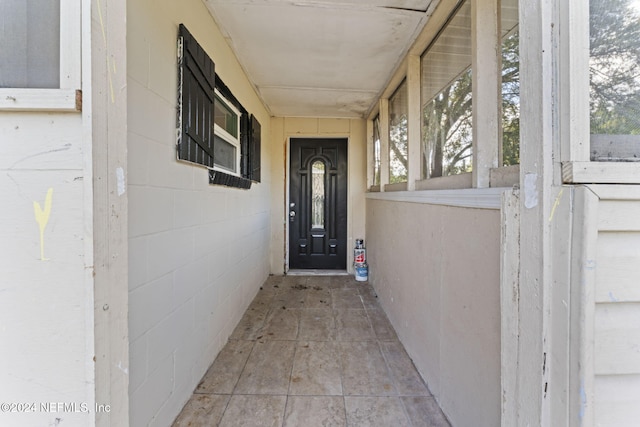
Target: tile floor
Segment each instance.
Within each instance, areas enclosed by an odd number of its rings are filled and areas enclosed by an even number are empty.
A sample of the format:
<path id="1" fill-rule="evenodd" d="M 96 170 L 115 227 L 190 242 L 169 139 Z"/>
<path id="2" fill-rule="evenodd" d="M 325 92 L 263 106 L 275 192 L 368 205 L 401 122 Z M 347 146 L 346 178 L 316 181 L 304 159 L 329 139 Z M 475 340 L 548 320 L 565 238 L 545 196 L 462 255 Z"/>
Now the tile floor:
<path id="1" fill-rule="evenodd" d="M 355 281 L 352 276 L 272 276 L 264 284 L 227 343 L 198 386 L 175 422 L 173 427 L 192 426 L 262 426 L 285 427 L 345 426 L 354 427 L 375 426 L 386 427 L 419 426 L 442 427 L 449 424 L 416 370 L 380 306 L 373 290 L 368 284 Z"/>

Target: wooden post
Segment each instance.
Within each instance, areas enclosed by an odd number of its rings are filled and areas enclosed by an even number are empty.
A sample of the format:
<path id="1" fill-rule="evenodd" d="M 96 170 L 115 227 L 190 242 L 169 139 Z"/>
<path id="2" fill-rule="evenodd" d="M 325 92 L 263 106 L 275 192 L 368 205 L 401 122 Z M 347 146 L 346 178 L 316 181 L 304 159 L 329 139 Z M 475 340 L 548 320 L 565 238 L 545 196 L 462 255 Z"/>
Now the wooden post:
<path id="1" fill-rule="evenodd" d="M 109 405 L 109 411 L 95 411 L 96 426 L 125 426 L 129 424 L 129 416 L 128 287 L 127 183 L 127 131 L 126 0 L 84 0 L 83 7 L 85 26 L 85 40 L 90 40 L 90 45 L 84 52 L 91 60 L 90 66 L 84 73 L 85 106 L 90 105 L 89 119 L 93 162 L 93 250 L 95 346 L 95 397 L 97 405 Z"/>
<path id="2" fill-rule="evenodd" d="M 380 98 L 380 110 L 379 114 L 380 120 L 380 147 L 381 151 L 380 155 L 381 159 L 380 180 L 380 191 L 383 192 L 385 187 L 389 182 L 389 158 L 390 160 L 389 151 L 389 102 L 388 98 Z"/>
<path id="3" fill-rule="evenodd" d="M 407 190 L 411 191 L 415 190 L 416 181 L 421 178 L 421 127 L 422 123 L 421 118 L 421 92 L 420 88 L 421 70 L 420 56 L 416 55 L 408 55 L 407 74 L 408 98 L 408 153 Z"/>
<path id="4" fill-rule="evenodd" d="M 501 123 L 499 115 L 501 74 L 499 57 L 501 45 L 499 34 L 499 2 L 495 0 L 471 1 L 472 27 L 472 67 L 473 151 L 474 165 L 472 173 L 473 188 L 486 188 L 490 186 L 490 169 L 498 166 L 499 141 Z"/>
<path id="5" fill-rule="evenodd" d="M 525 0 L 519 4 L 521 76 L 521 105 L 520 224 L 519 325 L 520 329 L 518 349 L 516 396 L 511 401 L 516 402 L 517 426 L 538 425 L 549 425 L 549 395 L 545 392 L 550 378 L 550 343 L 547 339 L 550 328 L 550 290 L 552 286 L 552 269 L 553 265 L 549 219 L 552 206 L 553 162 L 552 152 L 556 129 L 554 125 L 554 79 L 555 55 L 552 31 L 556 0 Z"/>

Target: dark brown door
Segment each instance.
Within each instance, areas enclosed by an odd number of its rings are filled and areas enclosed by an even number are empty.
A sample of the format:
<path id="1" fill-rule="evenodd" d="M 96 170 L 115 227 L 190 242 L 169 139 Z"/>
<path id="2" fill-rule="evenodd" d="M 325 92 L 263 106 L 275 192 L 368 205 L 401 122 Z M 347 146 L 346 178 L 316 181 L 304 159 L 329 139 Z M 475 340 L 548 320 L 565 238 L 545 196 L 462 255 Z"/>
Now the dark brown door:
<path id="1" fill-rule="evenodd" d="M 346 269 L 347 215 L 347 139 L 323 139 L 295 138 L 291 140 L 290 167 L 289 242 L 289 267 L 293 269 Z"/>

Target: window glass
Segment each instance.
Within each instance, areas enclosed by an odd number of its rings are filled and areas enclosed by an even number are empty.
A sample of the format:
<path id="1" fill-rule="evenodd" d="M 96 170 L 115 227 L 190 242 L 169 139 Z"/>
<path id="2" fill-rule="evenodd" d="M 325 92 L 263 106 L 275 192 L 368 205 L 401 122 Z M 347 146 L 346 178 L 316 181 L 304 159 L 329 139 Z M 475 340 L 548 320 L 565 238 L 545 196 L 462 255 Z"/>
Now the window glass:
<path id="1" fill-rule="evenodd" d="M 0 8 L 0 88 L 60 88 L 60 0 L 1 0 Z"/>
<path id="2" fill-rule="evenodd" d="M 228 133 L 235 138 L 239 137 L 238 136 L 238 116 L 220 97 L 216 96 L 215 98 L 214 121 L 216 125 L 223 129 Z"/>
<path id="3" fill-rule="evenodd" d="M 240 114 L 232 105 L 216 88 L 216 92 L 214 106 L 214 131 L 215 135 L 214 142 L 214 165 L 227 171 L 234 173 L 240 173 L 239 166 L 239 153 L 241 149 L 240 140 L 238 136 Z"/>
<path id="4" fill-rule="evenodd" d="M 502 0 L 501 2 L 502 74 L 501 94 L 502 98 L 502 165 L 506 166 L 519 164 L 520 118 L 520 85 L 519 70 L 520 66 L 518 22 L 518 0 Z"/>
<path id="5" fill-rule="evenodd" d="M 472 171 L 472 94 L 471 71 L 471 26 L 470 1 L 466 0 L 455 12 L 436 40 L 426 51 L 421 60 L 422 140 L 422 178 L 428 178 L 452 175 Z"/>
<path id="6" fill-rule="evenodd" d="M 232 172 L 236 172 L 236 157 L 237 147 L 231 144 L 223 139 L 217 135 L 214 135 L 214 164 Z"/>
<path id="7" fill-rule="evenodd" d="M 405 80 L 399 87 L 389 101 L 389 183 L 407 182 L 408 143 L 408 103 L 407 84 Z"/>
<path id="8" fill-rule="evenodd" d="M 373 122 L 373 160 L 374 164 L 373 173 L 373 185 L 380 185 L 381 156 L 380 129 L 380 119 L 377 115 Z"/>
<path id="9" fill-rule="evenodd" d="M 592 160 L 626 160 L 636 158 L 639 153 L 637 147 L 640 141 L 640 0 L 590 0 L 590 125 L 592 137 Z"/>
<path id="10" fill-rule="evenodd" d="M 325 165 L 322 161 L 318 160 L 313 162 L 311 170 L 312 174 L 312 213 L 311 217 L 312 221 L 312 228 L 324 228 L 324 210 L 325 202 L 324 204 L 325 196 Z"/>

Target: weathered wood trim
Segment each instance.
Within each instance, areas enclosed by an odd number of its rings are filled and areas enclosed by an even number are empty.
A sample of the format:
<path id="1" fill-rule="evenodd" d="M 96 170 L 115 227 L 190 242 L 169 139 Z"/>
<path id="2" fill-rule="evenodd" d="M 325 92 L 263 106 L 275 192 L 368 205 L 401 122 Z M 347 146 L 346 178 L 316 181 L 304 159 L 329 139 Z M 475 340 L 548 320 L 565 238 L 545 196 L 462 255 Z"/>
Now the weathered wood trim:
<path id="1" fill-rule="evenodd" d="M 521 63 L 528 65 L 520 70 L 521 83 L 520 202 L 520 298 L 527 303 L 520 306 L 519 319 L 520 330 L 517 393 L 518 402 L 516 426 L 527 426 L 552 425 L 550 418 L 550 401 L 553 397 L 544 391 L 550 379 L 550 370 L 542 368 L 551 349 L 551 342 L 547 338 L 551 327 L 550 308 L 553 262 L 550 229 L 548 222 L 553 204 L 554 153 L 557 125 L 555 121 L 557 104 L 554 100 L 556 53 L 553 33 L 556 2 L 552 0 L 519 2 L 520 48 Z"/>
<path id="2" fill-rule="evenodd" d="M 519 290 L 519 268 L 520 262 L 519 231 L 519 190 L 511 190 L 502 193 L 501 222 L 500 294 L 501 330 L 501 426 L 517 426 L 517 367 L 519 363 L 518 344 L 520 330 L 519 323 L 519 307 L 520 303 Z"/>
<path id="3" fill-rule="evenodd" d="M 60 88 L 74 90 L 81 88 L 81 50 L 82 46 L 81 39 L 81 2 L 77 0 L 60 0 Z"/>
<path id="4" fill-rule="evenodd" d="M 408 157 L 407 180 L 407 189 L 412 192 L 415 188 L 415 182 L 421 178 L 421 129 L 422 125 L 421 114 L 421 64 L 420 57 L 416 55 L 409 55 L 407 69 L 408 101 Z"/>
<path id="5" fill-rule="evenodd" d="M 381 98 L 379 103 L 380 107 L 379 118 L 380 116 L 380 158 L 381 156 L 380 185 L 381 191 L 385 191 L 385 187 L 389 182 L 389 162 L 390 158 L 389 153 L 389 98 Z"/>
<path id="6" fill-rule="evenodd" d="M 129 426 L 128 272 L 128 212 L 126 174 L 127 170 L 126 5 L 125 1 L 86 0 L 84 11 L 88 14 L 84 21 L 90 34 L 84 38 L 90 41 L 90 73 L 84 73 L 90 81 L 90 95 L 85 94 L 85 108 L 90 104 L 93 163 L 94 266 L 95 330 L 95 386 L 97 403 L 110 405 L 111 411 L 95 413 L 96 426 Z"/>
<path id="7" fill-rule="evenodd" d="M 640 162 L 640 135 L 614 135 L 592 134 L 590 148 L 590 161 L 634 162 Z"/>
<path id="8" fill-rule="evenodd" d="M 505 166 L 496 168 L 492 168 L 490 171 L 490 187 L 507 187 L 517 185 L 519 184 L 520 165 L 513 165 L 509 166 Z"/>
<path id="9" fill-rule="evenodd" d="M 500 133 L 501 120 L 499 116 L 501 97 L 499 84 L 501 79 L 499 56 L 501 41 L 499 30 L 499 17 L 498 10 L 500 6 L 498 0 L 471 1 L 472 29 L 472 88 L 473 132 L 473 187 L 480 188 L 490 187 L 490 170 L 498 166 Z"/>
<path id="10" fill-rule="evenodd" d="M 569 161 L 589 161 L 590 142 L 589 131 L 590 127 L 589 106 L 589 9 L 582 0 L 564 0 L 558 2 L 560 30 L 558 34 L 559 41 L 558 46 L 558 83 L 555 89 L 558 93 L 559 105 L 559 114 L 561 126 L 561 143 L 559 159 L 564 162 Z"/>
<path id="11" fill-rule="evenodd" d="M 462 174 L 424 179 L 416 182 L 416 190 L 434 190 L 455 189 L 472 188 L 472 173 L 462 173 Z"/>
<path id="12" fill-rule="evenodd" d="M 76 99 L 76 89 L 22 89 L 4 88 L 0 90 L 0 111 L 45 111 L 68 112 L 75 112 L 79 111 Z"/>
<path id="13" fill-rule="evenodd" d="M 602 200 L 640 200 L 640 186 L 618 185 L 599 185 L 595 184 L 585 186 L 588 188 Z"/>
<path id="14" fill-rule="evenodd" d="M 502 188 L 492 188 L 490 189 L 472 189 L 450 190 L 410 191 L 396 191 L 380 193 L 367 193 L 365 198 L 369 199 L 426 204 L 444 205 L 458 207 L 485 209 L 500 209 L 502 204 L 501 200 L 502 194 L 506 189 Z"/>
<path id="15" fill-rule="evenodd" d="M 620 162 L 594 162 L 587 161 L 583 162 L 564 162 L 562 165 L 562 177 L 564 183 L 604 184 L 640 184 L 640 163 Z"/>
<path id="16" fill-rule="evenodd" d="M 575 190 L 574 199 L 573 234 L 571 239 L 572 253 L 571 261 L 570 346 L 569 381 L 569 426 L 589 427 L 594 425 L 594 332 L 597 242 L 598 234 L 597 223 L 599 198 L 586 187 L 580 187 Z"/>
<path id="17" fill-rule="evenodd" d="M 374 147 L 374 124 L 372 119 L 368 119 L 366 122 L 366 166 L 366 182 L 367 188 L 373 187 L 374 181 L 373 173 L 374 171 L 374 155 L 373 151 Z"/>
<path id="18" fill-rule="evenodd" d="M 385 192 L 407 191 L 408 191 L 408 183 L 406 182 L 401 182 L 399 183 L 387 184 L 383 187 Z"/>

